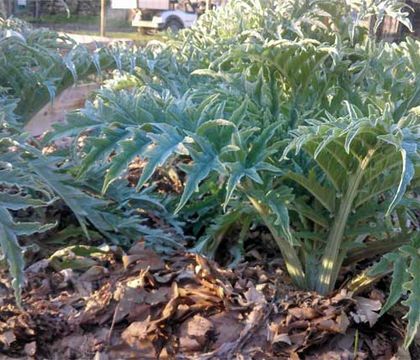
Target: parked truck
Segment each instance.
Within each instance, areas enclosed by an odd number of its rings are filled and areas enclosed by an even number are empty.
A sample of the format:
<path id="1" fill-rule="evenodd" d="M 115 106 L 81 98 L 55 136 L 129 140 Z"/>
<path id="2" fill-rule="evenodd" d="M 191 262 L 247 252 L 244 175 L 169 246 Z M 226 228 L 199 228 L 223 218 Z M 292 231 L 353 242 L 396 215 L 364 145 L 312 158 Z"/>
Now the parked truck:
<path id="1" fill-rule="evenodd" d="M 197 20 L 199 16 L 205 12 L 208 7 L 215 8 L 220 1 L 201 0 L 111 0 L 111 7 L 114 9 L 134 9 L 136 12 L 132 22 L 132 26 L 138 27 L 142 32 L 146 32 L 152 29 L 157 30 L 170 30 L 175 32 L 181 29 L 191 27 Z"/>

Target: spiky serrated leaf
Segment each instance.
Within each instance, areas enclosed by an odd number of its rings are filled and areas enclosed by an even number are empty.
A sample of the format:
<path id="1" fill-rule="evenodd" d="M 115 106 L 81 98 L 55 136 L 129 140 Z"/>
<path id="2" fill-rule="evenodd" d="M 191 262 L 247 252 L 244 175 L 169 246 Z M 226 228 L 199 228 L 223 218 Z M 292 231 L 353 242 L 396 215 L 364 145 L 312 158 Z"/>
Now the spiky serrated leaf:
<path id="1" fill-rule="evenodd" d="M 226 195 L 224 204 L 224 208 L 225 210 L 232 196 L 234 191 L 242 179 L 242 178 L 246 176 L 246 170 L 242 164 L 237 162 L 238 163 L 229 164 L 227 165 L 230 171 L 229 177 L 226 184 Z"/>
<path id="2" fill-rule="evenodd" d="M 68 136 L 77 136 L 84 131 L 94 129 L 101 126 L 101 123 L 90 118 L 80 113 L 72 113 L 67 116 L 66 122 L 62 123 L 58 123 L 53 125 L 53 130 L 47 133 L 43 140 L 45 143 L 49 143 L 58 139 Z"/>
<path id="3" fill-rule="evenodd" d="M 408 293 L 408 298 L 402 303 L 409 307 L 408 312 L 405 317 L 408 321 L 407 329 L 407 333 L 404 341 L 404 345 L 407 349 L 413 341 L 418 332 L 418 330 L 420 323 L 420 282 L 419 278 L 420 274 L 420 258 L 419 254 L 415 254 L 412 259 L 409 268 L 407 270 L 411 277 L 411 281 L 404 283 L 404 288 Z"/>
<path id="4" fill-rule="evenodd" d="M 144 168 L 141 176 L 137 185 L 138 190 L 150 179 L 157 167 L 162 166 L 170 156 L 174 154 L 178 150 L 179 150 L 184 138 L 173 126 L 165 126 L 165 132 L 158 134 L 148 134 L 148 137 L 153 141 L 146 149 L 142 156 L 148 160 L 147 164 Z"/>
<path id="5" fill-rule="evenodd" d="M 119 128 L 110 128 L 104 130 L 103 136 L 99 138 L 95 138 L 91 139 L 91 145 L 92 147 L 88 154 L 84 157 L 79 170 L 79 176 L 85 174 L 91 167 L 99 162 L 107 159 L 107 158 L 115 148 L 115 144 L 129 136 L 129 132 L 127 130 Z"/>
<path id="6" fill-rule="evenodd" d="M 291 232 L 289 216 L 288 210 L 286 204 L 286 202 L 290 200 L 290 195 L 286 193 L 286 197 L 282 196 L 282 194 L 277 193 L 271 193 L 271 196 L 268 197 L 268 205 L 275 216 L 275 220 L 274 224 L 280 229 L 280 234 L 286 238 L 289 243 L 293 245 L 298 245 L 298 243 Z"/>
<path id="7" fill-rule="evenodd" d="M 330 213 L 334 212 L 335 205 L 335 201 L 333 192 L 329 191 L 329 189 L 323 186 L 317 182 L 314 176 L 307 178 L 301 174 L 293 173 L 288 173 L 287 176 L 288 177 L 296 182 L 302 186 L 318 200 Z"/>
<path id="8" fill-rule="evenodd" d="M 9 212 L 4 208 L 0 206 L 0 248 L 9 265 L 9 271 L 12 278 L 12 286 L 14 290 L 17 303 L 21 305 L 21 293 L 24 282 L 24 265 L 25 265 L 23 253 L 23 249 L 19 244 L 17 235 L 31 235 L 38 232 L 43 232 L 54 227 L 54 224 L 50 224 L 42 226 L 40 223 L 20 223 L 14 222 Z"/>
<path id="9" fill-rule="evenodd" d="M 14 290 L 17 303 L 21 304 L 21 291 L 24 280 L 24 265 L 23 250 L 20 246 L 14 231 L 8 226 L 11 222 L 10 215 L 4 209 L 0 208 L 0 243 L 2 252 L 6 258 L 9 265 L 9 269 L 12 279 L 12 286 Z"/>
<path id="10" fill-rule="evenodd" d="M 408 186 L 413 178 L 415 174 L 415 170 L 414 165 L 413 158 L 418 156 L 417 149 L 417 143 L 413 141 L 409 142 L 404 142 L 401 145 L 401 149 L 400 151 L 402 159 L 402 171 L 400 181 L 398 187 L 390 205 L 387 211 L 388 215 L 394 208 L 402 198 Z"/>
<path id="11" fill-rule="evenodd" d="M 106 192 L 110 184 L 118 178 L 126 169 L 129 163 L 137 156 L 143 153 L 146 146 L 150 143 L 150 139 L 148 139 L 143 131 L 135 129 L 133 131 L 134 133 L 131 139 L 125 140 L 120 142 L 121 151 L 119 154 L 112 158 L 111 165 L 108 170 L 106 174 L 105 179 L 103 184 L 102 193 Z"/>
<path id="12" fill-rule="evenodd" d="M 188 149 L 193 162 L 194 163 L 187 165 L 180 165 L 180 168 L 186 173 L 187 177 L 183 193 L 181 197 L 178 205 L 176 209 L 175 208 L 175 213 L 178 213 L 187 202 L 195 191 L 198 190 L 198 187 L 201 181 L 207 177 L 211 171 L 223 171 L 223 166 L 220 161 L 216 153 L 210 148 L 206 148 L 204 152 L 198 152 L 192 149 Z"/>
<path id="13" fill-rule="evenodd" d="M 248 106 L 249 99 L 245 98 L 237 109 L 235 109 L 235 110 L 230 117 L 230 121 L 236 124 L 240 124 L 244 119 L 246 115 Z"/>
<path id="14" fill-rule="evenodd" d="M 16 210 L 25 209 L 31 207 L 39 207 L 46 206 L 49 204 L 42 200 L 34 198 L 28 195 L 24 196 L 21 194 L 11 194 L 3 192 L 0 195 L 0 206 L 12 210 Z"/>
<path id="15" fill-rule="evenodd" d="M 405 292 L 403 288 L 404 283 L 409 279 L 409 275 L 407 271 L 407 259 L 399 255 L 393 262 L 392 283 L 391 281 L 390 292 L 386 302 L 383 306 L 381 310 L 380 315 L 381 316 L 387 312 L 393 305 L 395 305 L 404 293 Z"/>
<path id="16" fill-rule="evenodd" d="M 105 205 L 107 202 L 89 196 L 70 184 L 74 180 L 66 174 L 60 173 L 54 170 L 51 166 L 50 161 L 40 157 L 30 162 L 30 166 L 35 173 L 60 197 L 73 212 L 84 231 L 85 235 L 89 238 L 89 234 L 87 230 L 87 224 L 86 220 L 89 218 L 100 231 L 103 227 L 94 220 L 98 215 L 98 207 Z"/>
<path id="17" fill-rule="evenodd" d="M 294 199 L 296 200 L 287 205 L 288 208 L 295 211 L 300 215 L 305 217 L 309 219 L 315 223 L 325 228 L 329 227 L 328 226 L 328 221 L 327 219 L 321 211 L 316 211 L 311 207 L 307 205 L 304 201 L 298 199 Z"/>

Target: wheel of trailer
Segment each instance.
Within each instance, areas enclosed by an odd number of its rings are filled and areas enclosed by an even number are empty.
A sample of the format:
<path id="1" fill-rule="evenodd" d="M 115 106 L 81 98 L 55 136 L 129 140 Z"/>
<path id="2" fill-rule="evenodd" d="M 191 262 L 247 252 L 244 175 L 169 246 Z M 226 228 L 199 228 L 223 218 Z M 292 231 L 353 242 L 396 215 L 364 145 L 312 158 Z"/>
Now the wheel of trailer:
<path id="1" fill-rule="evenodd" d="M 166 30 L 169 30 L 175 33 L 176 33 L 180 30 L 184 28 L 183 24 L 178 20 L 176 19 L 171 19 L 167 21 L 165 27 Z"/>

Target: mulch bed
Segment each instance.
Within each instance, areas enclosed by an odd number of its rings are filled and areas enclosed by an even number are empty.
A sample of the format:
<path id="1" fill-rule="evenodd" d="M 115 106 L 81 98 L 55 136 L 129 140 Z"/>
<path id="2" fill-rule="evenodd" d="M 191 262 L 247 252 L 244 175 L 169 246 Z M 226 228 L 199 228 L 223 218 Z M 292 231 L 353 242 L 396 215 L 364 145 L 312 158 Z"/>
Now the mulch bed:
<path id="1" fill-rule="evenodd" d="M 34 263 L 26 269 L 27 283 L 24 291 L 22 308 L 16 307 L 6 271 L 0 269 L 0 359 L 19 358 L 29 359 L 200 359 L 390 359 L 397 352 L 403 335 L 401 322 L 391 317 L 378 319 L 378 312 L 385 297 L 377 288 L 362 298 L 342 290 L 324 298 L 315 293 L 296 290 L 282 269 L 282 263 L 277 259 L 265 259 L 246 262 L 233 269 L 224 268 L 196 254 L 180 253 L 164 258 L 145 248 L 141 240 L 126 253 L 116 247 L 107 247 L 96 253 L 87 247 L 79 246 L 62 251 L 57 255 Z"/>

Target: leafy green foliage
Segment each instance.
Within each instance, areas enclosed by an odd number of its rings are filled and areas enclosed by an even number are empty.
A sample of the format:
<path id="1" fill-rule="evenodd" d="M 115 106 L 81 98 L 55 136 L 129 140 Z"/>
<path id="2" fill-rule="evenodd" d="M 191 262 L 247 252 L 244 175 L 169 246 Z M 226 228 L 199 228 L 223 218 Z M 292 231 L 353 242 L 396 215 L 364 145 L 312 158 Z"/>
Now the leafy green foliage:
<path id="1" fill-rule="evenodd" d="M 204 15 L 196 26 L 183 32 L 167 46 L 151 43 L 139 54 L 131 74 L 119 75 L 97 94 L 96 99 L 68 117 L 68 122 L 57 126 L 49 140 L 71 135 L 75 137 L 74 160 L 79 180 L 88 183 L 93 176 L 104 179 L 101 188 L 105 195 L 127 174 L 130 163 L 139 159 L 145 163 L 136 185 L 137 190 L 155 188 L 155 173 L 172 169 L 183 182 L 183 192 L 167 202 L 169 210 L 187 224 L 183 227 L 200 240 L 194 249 L 214 255 L 224 238 L 238 238 L 239 251 L 232 251 L 233 262 L 237 261 L 237 255 L 251 228 L 262 227 L 268 231 L 279 248 L 290 276 L 299 287 L 326 293 L 334 289 L 343 262 L 350 258 L 362 259 L 361 248 L 394 251 L 402 241 L 391 242 L 403 233 L 407 243 L 417 236 L 418 221 L 411 211 L 416 202 L 414 195 L 419 183 L 419 170 L 420 42 L 409 39 L 399 44 L 389 44 L 375 40 L 365 23 L 372 15 L 376 15 L 375 29 L 386 13 L 407 25 L 403 4 L 393 1 L 304 1 L 244 0 L 231 2 L 225 9 Z M 409 300 L 410 335 L 416 323 L 415 297 Z M 420 277 L 415 262 L 408 270 L 413 279 Z M 405 280 L 414 295 L 416 283 Z M 83 146 L 76 140 L 85 135 Z M 395 277 L 402 276 L 397 268 Z"/>
<path id="2" fill-rule="evenodd" d="M 19 245 L 17 237 L 20 235 L 29 235 L 47 230 L 53 226 L 53 224 L 43 225 L 37 222 L 19 222 L 14 220 L 12 212 L 29 208 L 34 208 L 46 206 L 54 200 L 54 195 L 28 171 L 27 163 L 23 159 L 17 148 L 19 139 L 13 136 L 14 131 L 8 127 L 16 121 L 13 112 L 16 105 L 14 101 L 2 97 L 0 100 L 1 104 L 0 111 L 1 126 L 0 137 L 0 181 L 2 188 L 0 195 L 0 212 L 1 216 L 0 225 L 0 243 L 3 254 L 6 258 L 9 264 L 10 272 L 13 278 L 13 286 L 18 302 L 20 302 L 21 294 L 21 287 L 23 283 L 24 273 L 23 249 Z M 35 196 L 34 192 L 38 192 L 41 196 Z"/>
<path id="3" fill-rule="evenodd" d="M 0 85 L 8 90 L 8 94 L 13 96 L 19 100 L 16 113 L 23 116 L 23 120 L 27 120 L 46 103 L 54 98 L 62 89 L 71 85 L 77 75 L 77 71 L 81 69 L 85 71 L 89 69 L 89 57 L 86 48 L 75 46 L 74 42 L 64 36 L 59 36 L 54 32 L 44 29 L 34 30 L 28 24 L 15 19 L 5 20 L 0 18 Z"/>
<path id="4" fill-rule="evenodd" d="M 109 240 L 120 245 L 128 245 L 138 237 L 143 236 L 147 242 L 153 241 L 156 248 L 166 249 L 182 247 L 182 234 L 176 221 L 165 215 L 167 209 L 146 193 L 133 195 L 126 184 L 117 184 L 121 189 L 110 189 L 109 199 L 100 199 L 99 193 L 92 182 L 89 188 L 78 182 L 70 175 L 62 157 L 48 157 L 28 142 L 25 136 L 19 135 L 20 131 L 10 126 L 15 122 L 13 113 L 15 102 L 1 97 L 1 102 L 4 106 L 0 111 L 1 126 L 0 131 L 0 215 L 0 243 L 2 252 L 8 261 L 17 300 L 19 303 L 24 274 L 24 265 L 23 248 L 19 245 L 18 238 L 49 230 L 58 224 L 46 224 L 36 221 L 21 221 L 30 215 L 16 217 L 16 212 L 31 209 L 44 209 L 60 200 L 64 202 L 74 214 L 86 237 L 90 237 L 88 227 L 92 227 Z M 140 208 L 153 210 L 155 215 L 172 225 L 174 229 L 171 234 L 171 227 L 154 229 L 142 224 L 147 218 L 136 209 Z M 169 241 L 172 245 L 164 246 Z"/>
<path id="5" fill-rule="evenodd" d="M 381 116 L 372 109 L 370 116 L 365 118 L 361 110 L 349 105 L 347 117 L 337 119 L 330 116 L 322 121 L 312 121 L 311 125 L 301 127 L 294 132 L 295 137 L 285 151 L 285 156 L 294 147 L 298 152 L 302 147 L 321 170 L 319 178 L 312 173 L 306 178 L 299 174 L 291 173 L 290 178 L 294 180 L 316 199 L 311 205 L 326 217 L 332 217 L 332 225 L 327 227 L 327 245 L 320 263 L 321 267 L 315 287 L 319 291 L 323 293 L 331 291 L 345 254 L 357 238 L 357 233 L 346 231 L 346 226 L 350 223 L 354 226 L 363 226 L 376 220 L 377 213 L 373 211 L 361 219 L 357 211 L 362 209 L 374 199 L 380 196 L 382 202 L 388 203 L 386 214 L 391 213 L 394 207 L 402 198 L 414 175 L 414 164 L 418 162 L 417 144 L 419 140 L 419 119 L 411 114 L 401 120 L 396 125 L 388 108 Z M 352 220 L 352 213 L 356 215 L 356 219 Z M 406 149 L 410 149 L 408 155 Z"/>
<path id="6" fill-rule="evenodd" d="M 381 311 L 381 315 L 387 312 L 392 306 L 396 304 L 401 297 L 405 296 L 406 300 L 401 302 L 409 308 L 406 318 L 408 322 L 407 331 L 404 345 L 409 346 L 416 336 L 420 322 L 420 290 L 418 278 L 420 271 L 420 267 L 419 236 L 412 241 L 411 245 L 404 245 L 396 251 L 386 255 L 376 264 L 370 270 L 369 274 L 373 276 L 380 274 L 385 270 L 391 267 L 393 268 L 393 273 L 389 296 Z"/>
<path id="7" fill-rule="evenodd" d="M 62 91 L 72 85 L 77 81 L 92 77 L 96 74 L 101 76 L 105 75 L 105 70 L 114 68 L 131 70 L 135 65 L 135 57 L 136 49 L 130 49 L 121 45 L 99 48 L 92 53 L 87 47 L 78 44 L 69 37 L 44 28 L 34 29 L 27 23 L 14 18 L 4 19 L 0 18 L 0 86 L 6 90 L 8 95 L 18 100 L 15 112 L 20 116 L 20 121 L 26 122 L 34 115 L 47 103 L 51 101 Z"/>
<path id="8" fill-rule="evenodd" d="M 109 190 L 108 198 L 103 198 L 93 182 L 85 183 L 75 181 L 73 167 L 67 154 L 44 155 L 35 141 L 22 133 L 21 125 L 61 91 L 80 78 L 85 78 L 96 71 L 102 75 L 104 69 L 116 67 L 120 73 L 123 69 L 134 71 L 136 49 L 120 45 L 99 49 L 93 53 L 66 37 L 45 29 L 33 29 L 27 24 L 16 19 L 0 20 L 0 214 L 0 248 L 9 265 L 17 300 L 20 303 L 24 274 L 24 248 L 19 244 L 20 237 L 53 229 L 57 224 L 45 223 L 46 206 L 55 206 L 57 202 L 64 202 L 76 218 L 85 236 L 89 239 L 93 228 L 110 241 L 120 245 L 128 245 L 142 235 L 148 243 L 153 242 L 155 248 L 166 251 L 182 247 L 183 235 L 178 223 L 167 212 L 165 206 L 156 201 L 152 195 L 138 194 L 128 190 L 126 182 L 116 181 Z M 147 226 L 147 211 L 162 219 L 161 227 L 157 229 Z"/>

